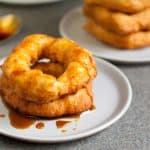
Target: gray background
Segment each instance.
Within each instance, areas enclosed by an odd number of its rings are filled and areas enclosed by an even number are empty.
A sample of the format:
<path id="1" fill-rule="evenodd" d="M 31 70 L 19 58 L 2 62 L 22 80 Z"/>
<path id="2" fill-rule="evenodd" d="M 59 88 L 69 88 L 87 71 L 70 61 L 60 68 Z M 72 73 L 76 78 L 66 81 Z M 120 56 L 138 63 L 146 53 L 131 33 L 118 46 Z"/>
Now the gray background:
<path id="1" fill-rule="evenodd" d="M 101 150 L 150 150 L 150 88 L 150 64 L 140 65 L 122 65 L 116 64 L 127 76 L 131 82 L 133 89 L 133 100 L 131 106 L 128 111 L 123 118 L 113 125 L 107 129 L 97 134 L 87 138 L 80 140 L 66 143 L 56 144 L 33 144 L 15 140 L 4 136 L 0 134 L 0 150 L 7 150 L 11 149 L 18 150 L 22 149 L 31 150 L 35 149 L 38 150 L 42 149 L 47 150 L 53 149 L 64 150 L 80 150 L 84 149 L 86 150 L 90 149 Z M 22 38 L 28 34 L 33 33 L 46 33 L 50 35 L 56 36 L 60 36 L 58 30 L 59 21 L 64 14 L 69 10 L 77 6 L 82 4 L 82 2 L 78 0 L 66 0 L 63 2 L 43 5 L 29 6 L 21 6 L 13 5 L 15 6 L 0 4 L 0 15 L 10 13 L 14 13 L 21 17 L 23 21 L 23 27 L 20 33 L 13 38 L 6 42 L 0 43 L 0 57 L 7 55 L 11 50 Z"/>

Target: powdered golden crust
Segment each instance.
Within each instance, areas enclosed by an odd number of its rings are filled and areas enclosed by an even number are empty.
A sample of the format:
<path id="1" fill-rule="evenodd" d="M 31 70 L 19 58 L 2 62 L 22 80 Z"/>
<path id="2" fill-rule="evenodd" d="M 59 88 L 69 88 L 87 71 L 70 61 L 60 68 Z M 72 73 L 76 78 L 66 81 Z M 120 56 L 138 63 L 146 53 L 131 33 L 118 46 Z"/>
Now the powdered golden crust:
<path id="1" fill-rule="evenodd" d="M 104 28 L 122 35 L 123 34 L 128 34 L 137 32 L 143 30 L 149 30 L 150 28 L 150 8 L 148 8 L 135 14 L 128 14 L 117 12 L 112 11 L 103 7 L 92 5 L 85 5 L 84 8 L 84 14 L 88 17 L 93 20 L 98 24 L 104 27 Z"/>
<path id="2" fill-rule="evenodd" d="M 14 89 L 15 93 L 17 93 L 19 97 L 23 98 L 26 97 L 26 100 L 34 102 L 42 103 L 52 101 L 57 99 L 61 96 L 69 94 L 74 93 L 78 90 L 83 87 L 91 80 L 96 76 L 96 66 L 94 61 L 90 53 L 86 50 L 80 47 L 75 43 L 69 40 L 61 38 L 57 39 L 40 34 L 34 34 L 36 35 L 31 35 L 25 38 L 12 52 L 6 60 L 2 66 L 2 70 L 8 81 L 10 86 Z M 52 62 L 58 62 L 65 67 L 65 71 L 57 78 L 51 75 L 44 74 L 41 70 L 35 69 L 30 68 L 31 65 L 37 62 L 41 58 L 50 58 Z"/>
<path id="3" fill-rule="evenodd" d="M 102 26 L 98 25 L 92 21 L 90 20 L 88 20 L 85 25 L 85 29 L 90 33 L 96 37 L 97 39 L 105 42 L 116 47 L 121 48 L 125 48 L 129 49 L 145 47 L 145 46 L 149 46 L 150 44 L 150 34 L 149 30 L 148 32 L 139 32 L 124 36 L 118 35 L 114 33 L 104 29 Z"/>
<path id="4" fill-rule="evenodd" d="M 109 9 L 116 10 L 121 12 L 130 13 L 134 13 L 150 7 L 150 1 L 148 0 L 84 0 L 84 1 L 86 4 L 99 5 L 103 7 L 105 7 Z"/>
<path id="5" fill-rule="evenodd" d="M 87 88 L 83 88 L 77 91 L 77 93 L 70 95 L 64 97 L 47 103 L 42 104 L 38 104 L 33 102 L 30 102 L 26 100 L 20 99 L 16 93 L 13 93 L 13 91 L 11 87 L 9 85 L 6 78 L 3 76 L 1 76 L 0 81 L 0 91 L 4 100 L 11 106 L 15 109 L 27 115 L 37 116 L 42 117 L 59 117 L 64 115 L 68 115 L 75 114 L 85 111 L 91 108 L 92 107 L 93 99 L 92 101 L 93 96 L 91 94 L 91 83 L 86 86 L 88 86 Z"/>

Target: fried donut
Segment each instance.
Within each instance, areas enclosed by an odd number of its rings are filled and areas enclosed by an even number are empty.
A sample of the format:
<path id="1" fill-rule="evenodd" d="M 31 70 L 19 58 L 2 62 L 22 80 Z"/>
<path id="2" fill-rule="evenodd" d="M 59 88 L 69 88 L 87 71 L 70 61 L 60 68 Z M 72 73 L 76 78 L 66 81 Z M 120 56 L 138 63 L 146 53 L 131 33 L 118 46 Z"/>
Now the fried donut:
<path id="1" fill-rule="evenodd" d="M 3 100 L 7 103 L 12 107 L 22 113 L 28 115 L 42 117 L 48 117 L 50 118 L 55 117 L 59 117 L 64 115 L 68 115 L 77 114 L 87 110 L 91 108 L 92 106 L 93 101 L 93 97 L 91 94 L 91 83 L 88 84 L 87 87 L 83 88 L 79 90 L 74 94 L 63 97 L 54 101 L 42 104 L 38 104 L 34 102 L 30 102 L 26 100 L 28 99 L 22 100 L 24 99 L 20 99 L 16 93 L 13 93 L 13 91 L 11 87 L 9 85 L 6 78 L 3 76 L 1 76 L 0 79 L 0 90 Z"/>
<path id="2" fill-rule="evenodd" d="M 18 96 L 22 100 L 25 96 L 27 101 L 35 102 L 39 103 L 43 103 L 55 100 L 62 96 L 74 93 L 78 90 L 83 87 L 91 80 L 96 76 L 96 66 L 91 54 L 86 50 L 80 47 L 72 41 L 66 39 L 60 38 L 53 38 L 45 35 L 39 34 L 35 34 L 27 37 L 15 48 L 5 61 L 2 67 L 3 74 L 4 74 L 11 87 Z M 32 69 L 31 66 L 37 62 L 40 58 L 49 58 L 53 62 L 57 62 L 61 64 L 65 67 L 65 71 L 57 78 L 51 75 L 46 74 L 41 71 L 37 69 Z"/>
<path id="3" fill-rule="evenodd" d="M 146 46 L 150 46 L 150 31 L 144 32 L 139 32 L 131 34 L 124 36 L 119 35 L 113 32 L 109 31 L 105 29 L 101 26 L 96 24 L 96 23 L 91 20 L 88 20 L 84 26 L 86 30 L 97 38 L 97 39 L 114 46 L 120 48 L 124 48 L 131 49 L 144 47 Z"/>
<path id="4" fill-rule="evenodd" d="M 84 15 L 93 20 L 98 24 L 102 26 L 106 29 L 116 32 L 118 34 L 124 35 L 134 33 L 143 30 L 149 30 L 150 28 L 150 8 L 148 8 L 135 14 L 128 14 L 117 12 L 115 12 L 103 7 L 90 5 L 85 5 L 84 8 Z"/>
<path id="5" fill-rule="evenodd" d="M 116 10 L 121 12 L 130 13 L 134 13 L 150 7 L 150 1 L 148 0 L 85 0 L 83 1 L 87 4 L 95 5 L 99 5 L 103 7 L 105 7 L 109 9 Z"/>

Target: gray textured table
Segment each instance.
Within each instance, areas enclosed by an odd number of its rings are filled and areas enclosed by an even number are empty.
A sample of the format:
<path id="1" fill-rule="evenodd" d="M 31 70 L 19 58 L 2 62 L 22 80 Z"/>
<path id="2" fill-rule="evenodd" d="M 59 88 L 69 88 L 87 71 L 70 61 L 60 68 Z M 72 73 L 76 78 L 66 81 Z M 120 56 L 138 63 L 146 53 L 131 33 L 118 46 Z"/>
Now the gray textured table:
<path id="1" fill-rule="evenodd" d="M 91 149 L 100 150 L 150 150 L 150 88 L 150 64 L 142 65 L 117 65 L 128 77 L 131 82 L 133 89 L 133 100 L 130 108 L 123 118 L 113 125 L 104 131 L 90 137 L 80 140 L 66 143 L 58 144 L 33 144 L 15 140 L 4 136 L 0 135 L 0 150 L 7 150 L 11 149 L 18 150 L 22 149 L 27 150 L 34 149 L 38 150 L 43 149 L 51 150 L 49 149 L 72 150 L 78 150 L 83 149 L 87 150 Z M 32 33 L 45 33 L 56 36 L 59 36 L 58 27 L 59 22 L 64 13 L 70 9 L 81 4 L 81 1 L 75 0 L 65 0 L 65 2 L 56 3 L 43 5 L 33 6 L 16 6 L 6 5 L 0 4 L 0 15 L 10 13 L 14 13 L 20 16 L 23 20 L 23 27 L 20 33 L 15 38 L 4 43 L 0 43 L 0 57 L 7 55 L 10 50 L 26 35 Z"/>

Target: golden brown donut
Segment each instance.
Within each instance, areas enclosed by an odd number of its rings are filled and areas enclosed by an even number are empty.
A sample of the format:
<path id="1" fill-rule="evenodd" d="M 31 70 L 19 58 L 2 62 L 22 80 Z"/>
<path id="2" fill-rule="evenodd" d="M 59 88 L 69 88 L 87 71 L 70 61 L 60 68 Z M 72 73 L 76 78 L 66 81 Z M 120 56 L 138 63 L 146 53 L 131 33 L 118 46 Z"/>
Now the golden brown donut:
<path id="1" fill-rule="evenodd" d="M 140 32 L 135 33 L 123 36 L 107 30 L 102 27 L 103 26 L 98 25 L 93 21 L 92 20 L 88 20 L 85 25 L 85 29 L 99 40 L 100 40 L 106 43 L 119 48 L 125 48 L 130 50 L 132 49 L 139 48 L 147 46 L 150 46 L 150 31 Z"/>
<path id="2" fill-rule="evenodd" d="M 127 14 L 119 12 L 115 12 L 108 9 L 100 6 L 90 5 L 85 5 L 83 9 L 84 11 L 85 16 L 86 16 L 97 23 L 98 24 L 104 27 L 104 28 L 117 33 L 118 34 L 125 35 L 137 32 L 143 30 L 149 30 L 150 28 L 150 8 L 148 8 L 144 10 L 134 14 Z"/>
<path id="3" fill-rule="evenodd" d="M 13 91 L 11 87 L 9 85 L 6 78 L 3 76 L 1 76 L 0 79 L 0 91 L 3 98 L 5 102 L 9 104 L 12 107 L 22 113 L 29 115 L 41 117 L 48 117 L 50 118 L 55 117 L 59 117 L 64 115 L 68 115 L 77 114 L 81 112 L 85 111 L 91 108 L 92 107 L 93 99 L 92 101 L 93 98 L 91 94 L 91 83 L 88 84 L 86 88 L 83 88 L 79 90 L 74 94 L 72 94 L 50 102 L 42 104 L 38 104 L 34 102 L 31 102 L 26 100 L 20 99 L 16 93 L 13 93 Z"/>
<path id="4" fill-rule="evenodd" d="M 94 5 L 99 5 L 103 7 L 105 7 L 109 9 L 115 10 L 126 13 L 134 13 L 150 7 L 150 1 L 148 0 L 85 0 L 83 1 L 87 4 Z"/>
<path id="5" fill-rule="evenodd" d="M 17 93 L 19 97 L 23 99 L 25 96 L 27 101 L 42 103 L 52 101 L 57 99 L 61 96 L 69 94 L 74 93 L 78 90 L 83 87 L 91 80 L 96 76 L 96 66 L 91 54 L 86 50 L 80 47 L 72 41 L 66 39 L 60 38 L 53 38 L 45 35 L 39 34 L 35 34 L 26 37 L 12 52 L 5 61 L 2 67 L 3 74 L 5 75 L 10 86 L 14 89 L 15 93 Z M 49 58 L 53 62 L 57 62 L 61 64 L 65 67 L 65 71 L 57 78 L 54 76 L 46 74 L 41 71 L 36 69 L 32 69 L 31 66 L 37 62 L 40 58 Z"/>

